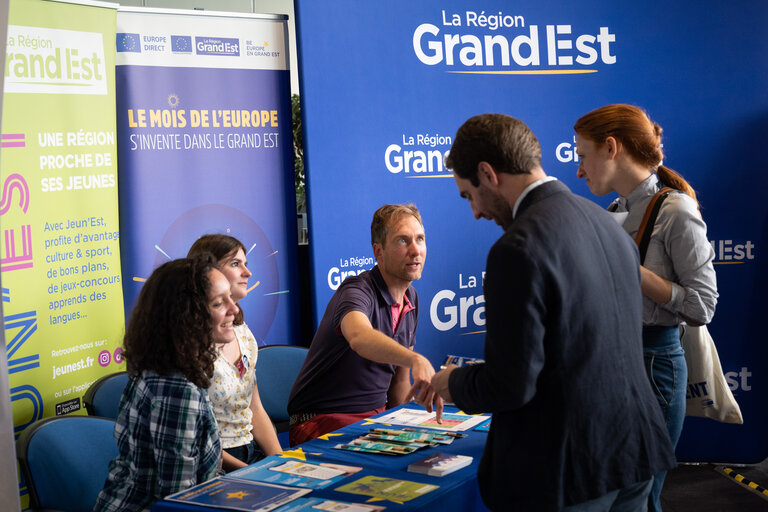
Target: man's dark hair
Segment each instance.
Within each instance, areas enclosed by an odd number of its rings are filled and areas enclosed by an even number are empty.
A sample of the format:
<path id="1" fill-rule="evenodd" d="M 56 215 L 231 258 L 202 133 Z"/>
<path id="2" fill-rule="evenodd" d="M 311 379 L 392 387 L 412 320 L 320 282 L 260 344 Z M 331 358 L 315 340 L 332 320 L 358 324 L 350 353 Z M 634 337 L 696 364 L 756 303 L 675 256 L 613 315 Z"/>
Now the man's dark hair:
<path id="1" fill-rule="evenodd" d="M 526 124 L 515 118 L 502 114 L 489 113 L 471 117 L 459 128 L 445 163 L 458 177 L 469 180 L 473 186 L 478 186 L 478 164 L 483 161 L 489 163 L 496 171 L 511 174 L 528 174 L 533 169 L 541 166 L 541 147 L 536 137 Z"/>

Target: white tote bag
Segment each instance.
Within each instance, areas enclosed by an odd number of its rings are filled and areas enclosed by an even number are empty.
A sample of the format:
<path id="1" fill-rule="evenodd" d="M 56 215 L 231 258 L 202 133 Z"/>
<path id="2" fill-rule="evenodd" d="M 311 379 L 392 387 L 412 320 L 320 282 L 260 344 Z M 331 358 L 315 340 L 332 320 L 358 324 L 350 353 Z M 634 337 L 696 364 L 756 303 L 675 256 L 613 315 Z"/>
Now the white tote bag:
<path id="1" fill-rule="evenodd" d="M 683 332 L 681 338 L 682 346 L 685 352 L 685 358 L 688 370 L 688 385 L 686 415 L 710 418 L 720 422 L 742 424 L 743 420 L 740 408 L 733 395 L 725 379 L 714 342 L 706 326 L 696 326 L 682 325 Z"/>

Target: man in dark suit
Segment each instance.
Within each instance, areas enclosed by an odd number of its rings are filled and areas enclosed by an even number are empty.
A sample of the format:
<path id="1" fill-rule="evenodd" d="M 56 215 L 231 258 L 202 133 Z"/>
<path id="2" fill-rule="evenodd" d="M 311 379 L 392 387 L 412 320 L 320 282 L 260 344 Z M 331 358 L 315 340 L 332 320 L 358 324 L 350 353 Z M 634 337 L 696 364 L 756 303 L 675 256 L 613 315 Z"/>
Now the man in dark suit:
<path id="1" fill-rule="evenodd" d="M 461 196 L 468 200 L 476 218 L 492 219 L 506 231 L 488 254 L 484 286 L 487 324 L 484 364 L 448 368 L 433 376 L 435 390 L 468 413 L 492 412 L 493 420 L 477 476 L 483 500 L 493 510 L 644 511 L 653 474 L 675 466 L 673 450 L 644 369 L 641 336 L 641 299 L 638 253 L 634 243 L 609 215 L 590 201 L 572 194 L 566 186 L 545 174 L 541 166 L 541 149 L 537 138 L 523 122 L 502 114 L 486 114 L 470 118 L 458 131 L 445 165 L 452 169 Z"/>

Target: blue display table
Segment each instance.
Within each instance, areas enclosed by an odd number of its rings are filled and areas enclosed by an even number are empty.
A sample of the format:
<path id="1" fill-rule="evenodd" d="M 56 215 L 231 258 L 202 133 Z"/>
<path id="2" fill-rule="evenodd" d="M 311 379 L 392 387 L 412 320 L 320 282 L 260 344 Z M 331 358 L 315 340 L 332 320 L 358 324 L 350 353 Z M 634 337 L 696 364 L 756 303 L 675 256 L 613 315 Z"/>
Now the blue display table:
<path id="1" fill-rule="evenodd" d="M 377 501 L 373 504 L 385 506 L 387 511 L 444 511 L 489 510 L 482 504 L 477 483 L 477 468 L 487 437 L 487 433 L 473 430 L 466 431 L 467 437 L 456 440 L 450 445 L 422 449 L 407 455 L 397 456 L 370 454 L 334 449 L 335 445 L 348 442 L 364 434 L 370 429 L 382 425 L 375 422 L 375 418 L 392 412 L 388 411 L 377 416 L 353 424 L 284 452 L 285 457 L 302 458 L 311 463 L 334 463 L 360 467 L 364 469 L 327 488 L 314 490 L 306 497 L 319 497 L 341 501 L 364 503 L 370 498 L 364 496 L 336 491 L 337 488 L 369 475 L 438 485 L 439 488 L 407 502 Z M 407 472 L 407 465 L 438 451 L 472 456 L 474 460 L 470 465 L 446 476 L 437 477 Z M 175 512 L 182 511 L 199 512 L 215 510 L 211 508 L 161 501 L 152 506 L 152 512 Z M 456 408 L 446 407 L 446 412 L 456 412 Z M 399 407 L 417 408 L 414 404 Z M 404 427 L 391 426 L 396 429 Z"/>

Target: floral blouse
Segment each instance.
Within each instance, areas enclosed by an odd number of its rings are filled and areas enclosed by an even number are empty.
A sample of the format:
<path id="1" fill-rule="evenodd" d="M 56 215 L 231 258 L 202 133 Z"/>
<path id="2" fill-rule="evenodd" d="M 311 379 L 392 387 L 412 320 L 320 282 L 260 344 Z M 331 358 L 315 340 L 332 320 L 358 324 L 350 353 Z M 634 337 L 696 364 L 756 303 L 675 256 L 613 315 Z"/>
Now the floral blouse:
<path id="1" fill-rule="evenodd" d="M 258 348 L 257 341 L 246 324 L 235 326 L 236 340 L 240 348 L 241 360 L 233 364 L 220 355 L 215 362 L 213 379 L 208 391 L 214 414 L 218 423 L 221 442 L 223 448 L 231 448 L 240 446 L 250 443 L 253 439 L 252 432 L 252 412 L 250 408 L 251 399 L 256 382 L 255 370 Z"/>

